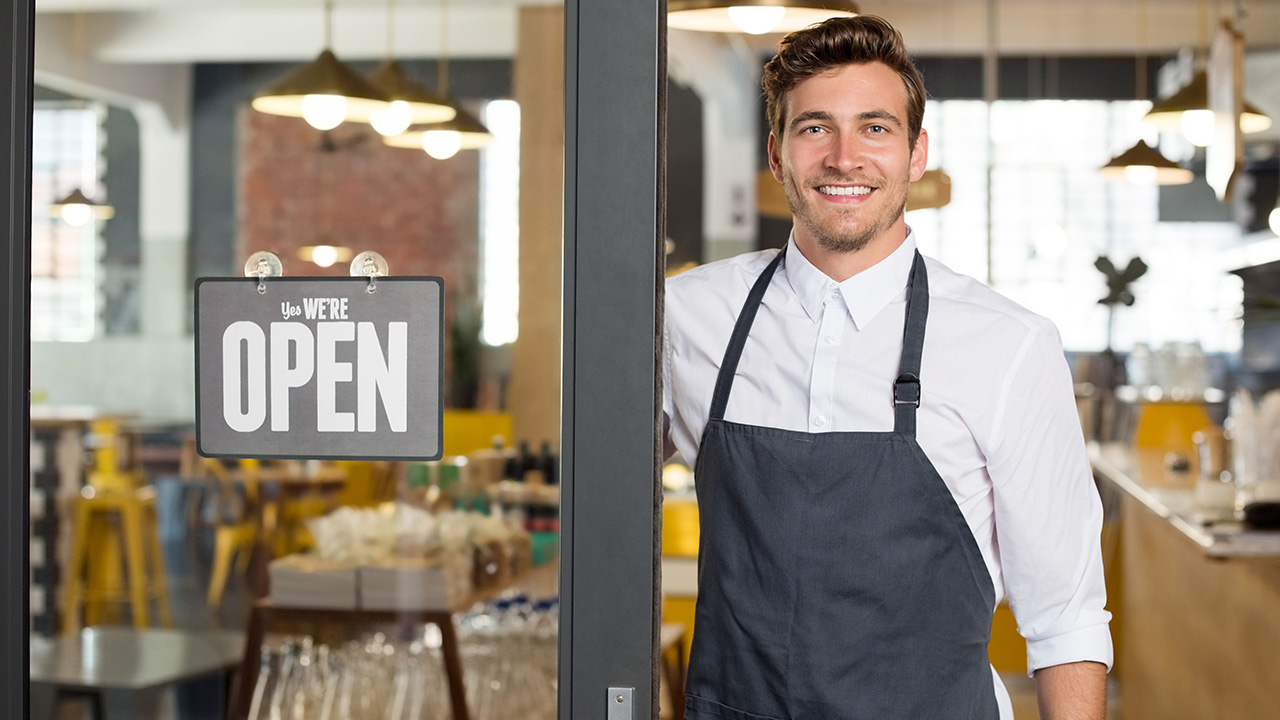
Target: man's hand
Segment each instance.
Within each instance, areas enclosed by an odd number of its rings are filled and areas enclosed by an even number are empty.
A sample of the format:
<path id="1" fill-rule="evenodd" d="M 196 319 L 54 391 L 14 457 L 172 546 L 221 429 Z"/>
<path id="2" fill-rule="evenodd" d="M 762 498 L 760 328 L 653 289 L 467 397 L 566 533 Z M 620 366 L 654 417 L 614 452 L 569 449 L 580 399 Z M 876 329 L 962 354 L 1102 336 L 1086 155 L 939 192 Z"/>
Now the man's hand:
<path id="1" fill-rule="evenodd" d="M 1095 662 L 1076 662 L 1038 669 L 1035 673 L 1039 711 L 1042 720 L 1104 720 L 1106 712 L 1106 666 Z"/>

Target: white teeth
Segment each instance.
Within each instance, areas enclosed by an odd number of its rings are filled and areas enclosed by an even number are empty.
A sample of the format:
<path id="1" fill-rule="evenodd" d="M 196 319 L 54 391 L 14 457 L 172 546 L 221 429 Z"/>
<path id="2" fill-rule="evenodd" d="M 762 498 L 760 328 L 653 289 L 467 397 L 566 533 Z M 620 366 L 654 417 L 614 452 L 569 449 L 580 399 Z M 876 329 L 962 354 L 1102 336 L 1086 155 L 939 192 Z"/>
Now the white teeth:
<path id="1" fill-rule="evenodd" d="M 871 187 L 858 185 L 860 186 L 822 186 L 818 187 L 819 192 L 829 195 L 846 196 L 855 196 L 866 195 L 873 191 Z"/>

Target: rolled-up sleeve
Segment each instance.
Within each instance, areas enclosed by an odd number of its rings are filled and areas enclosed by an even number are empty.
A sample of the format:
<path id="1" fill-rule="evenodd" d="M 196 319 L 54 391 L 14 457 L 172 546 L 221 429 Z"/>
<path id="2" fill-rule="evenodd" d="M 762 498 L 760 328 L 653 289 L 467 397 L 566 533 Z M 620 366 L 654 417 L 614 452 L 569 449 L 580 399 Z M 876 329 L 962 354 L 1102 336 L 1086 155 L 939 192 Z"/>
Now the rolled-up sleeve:
<path id="1" fill-rule="evenodd" d="M 1044 667 L 1079 661 L 1095 661 L 1112 667 L 1113 653 L 1100 544 L 1102 509 L 1087 457 L 1068 370 L 1056 328 L 1047 322 L 1029 332 L 1014 360 L 998 399 L 994 447 L 988 449 L 987 468 L 992 481 L 997 545 L 1008 601 L 1027 644 L 1029 675 Z"/>

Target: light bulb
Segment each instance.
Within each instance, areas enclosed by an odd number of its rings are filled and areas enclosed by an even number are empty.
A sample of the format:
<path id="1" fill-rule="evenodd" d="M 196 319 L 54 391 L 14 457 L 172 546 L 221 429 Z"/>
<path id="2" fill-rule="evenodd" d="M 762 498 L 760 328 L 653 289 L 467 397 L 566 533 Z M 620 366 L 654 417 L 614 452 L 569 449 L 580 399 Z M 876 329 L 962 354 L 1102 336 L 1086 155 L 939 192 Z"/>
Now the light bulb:
<path id="1" fill-rule="evenodd" d="M 451 158 L 461 149 L 461 136 L 458 132 L 449 130 L 433 130 L 424 132 L 422 140 L 422 147 L 427 154 L 436 159 L 441 160 Z"/>
<path id="2" fill-rule="evenodd" d="M 326 268 L 331 266 L 338 260 L 338 252 L 336 248 L 330 245 L 318 245 L 313 248 L 311 254 L 311 259 L 317 266 Z"/>
<path id="3" fill-rule="evenodd" d="M 1270 212 L 1268 220 L 1269 220 L 1269 226 L 1272 232 L 1280 237 L 1280 206 L 1278 206 Z"/>
<path id="4" fill-rule="evenodd" d="M 1181 119 L 1181 129 L 1183 134 L 1189 142 L 1199 147 L 1205 147 L 1212 143 L 1216 132 L 1214 111 L 1205 109 L 1197 109 L 1183 112 Z"/>
<path id="5" fill-rule="evenodd" d="M 71 203 L 63 206 L 60 212 L 61 216 L 65 222 L 75 227 L 80 227 L 89 222 L 93 214 L 92 210 L 88 205 L 81 203 Z"/>
<path id="6" fill-rule="evenodd" d="M 401 100 L 395 100 L 385 107 L 373 112 L 370 118 L 370 123 L 378 134 L 388 137 L 398 135 L 406 130 L 411 123 L 411 108 L 408 102 Z"/>
<path id="7" fill-rule="evenodd" d="M 1157 171 L 1155 167 L 1147 165 L 1134 165 L 1124 167 L 1124 176 L 1127 181 L 1137 184 L 1154 184 L 1157 179 Z"/>
<path id="8" fill-rule="evenodd" d="M 315 94 L 304 96 L 302 106 L 304 120 L 315 129 L 322 130 L 330 130 L 342 123 L 345 118 L 347 106 L 347 99 L 339 95 L 326 95 Z"/>
<path id="9" fill-rule="evenodd" d="M 786 7 L 730 6 L 727 11 L 730 18 L 737 27 L 748 34 L 761 34 L 768 33 L 779 25 L 785 16 Z"/>
<path id="10" fill-rule="evenodd" d="M 1251 134 L 1266 131 L 1272 126 L 1272 122 L 1271 118 L 1264 114 L 1258 114 L 1247 111 L 1241 114 L 1240 119 L 1240 128 L 1242 133 Z"/>

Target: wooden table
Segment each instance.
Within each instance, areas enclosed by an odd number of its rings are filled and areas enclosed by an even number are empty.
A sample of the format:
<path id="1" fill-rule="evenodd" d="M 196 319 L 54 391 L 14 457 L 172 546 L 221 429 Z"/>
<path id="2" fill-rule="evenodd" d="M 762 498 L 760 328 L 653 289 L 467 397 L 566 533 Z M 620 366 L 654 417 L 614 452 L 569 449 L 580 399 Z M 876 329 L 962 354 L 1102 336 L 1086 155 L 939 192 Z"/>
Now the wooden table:
<path id="1" fill-rule="evenodd" d="M 98 627 L 83 629 L 79 634 L 48 639 L 32 638 L 30 658 L 30 719 L 39 720 L 55 717 L 57 701 L 70 697 L 88 697 L 95 708 L 98 720 L 158 717 L 162 690 L 172 686 L 178 687 L 180 717 L 221 718 L 229 684 L 228 676 L 237 668 L 244 653 L 243 634 L 230 631 L 192 631 Z"/>
<path id="2" fill-rule="evenodd" d="M 246 720 L 259 670 L 261 642 L 274 621 L 287 620 L 347 626 L 356 625 L 397 625 L 432 624 L 439 628 L 441 635 L 441 647 L 449 690 L 453 720 L 469 720 L 462 666 L 453 615 L 490 600 L 507 591 L 536 584 L 556 575 L 558 565 L 554 563 L 527 571 L 508 582 L 476 592 L 451 608 L 442 610 L 376 610 L 287 607 L 278 605 L 269 598 L 259 599 L 252 608 L 245 638 L 244 653 L 237 688 L 234 694 L 231 720 Z"/>

